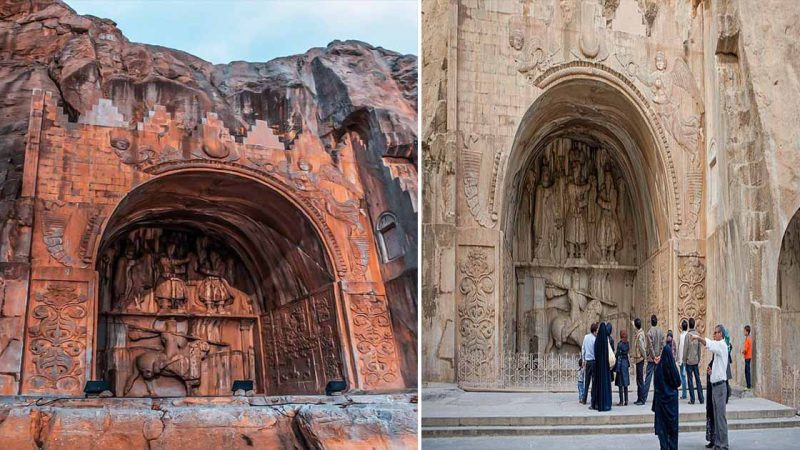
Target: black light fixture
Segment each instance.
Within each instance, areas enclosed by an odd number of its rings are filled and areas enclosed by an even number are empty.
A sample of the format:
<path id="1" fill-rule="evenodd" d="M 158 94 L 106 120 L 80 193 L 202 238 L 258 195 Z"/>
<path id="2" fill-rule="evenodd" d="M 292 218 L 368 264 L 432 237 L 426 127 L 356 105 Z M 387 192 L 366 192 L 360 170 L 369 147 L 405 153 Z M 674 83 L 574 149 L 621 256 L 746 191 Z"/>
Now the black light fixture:
<path id="1" fill-rule="evenodd" d="M 111 394 L 111 387 L 108 381 L 102 380 L 90 380 L 86 382 L 86 383 L 83 391 L 87 397 L 92 396 L 99 396 L 103 393 L 107 391 Z"/>
<path id="2" fill-rule="evenodd" d="M 331 396 L 335 393 L 340 393 L 347 389 L 347 384 L 345 380 L 333 380 L 328 382 L 325 388 L 325 392 L 327 396 Z"/>
<path id="3" fill-rule="evenodd" d="M 236 393 L 235 392 L 240 389 L 246 392 L 254 390 L 254 384 L 253 380 L 234 380 L 232 387 L 232 392 Z"/>

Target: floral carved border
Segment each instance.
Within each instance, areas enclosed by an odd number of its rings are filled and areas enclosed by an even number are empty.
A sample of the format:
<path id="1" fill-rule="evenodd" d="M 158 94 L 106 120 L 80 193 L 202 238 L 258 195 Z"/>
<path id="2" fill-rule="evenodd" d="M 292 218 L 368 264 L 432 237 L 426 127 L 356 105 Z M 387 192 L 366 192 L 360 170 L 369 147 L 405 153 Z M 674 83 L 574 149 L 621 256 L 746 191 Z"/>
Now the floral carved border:
<path id="1" fill-rule="evenodd" d="M 465 256 L 459 265 L 461 276 L 459 291 L 464 297 L 458 308 L 458 313 L 460 344 L 460 353 L 470 357 L 474 363 L 470 365 L 464 373 L 465 381 L 482 378 L 490 374 L 493 369 L 492 363 L 495 351 L 495 322 L 496 312 L 492 297 L 495 290 L 494 274 L 495 270 L 494 263 L 491 259 L 490 249 L 485 248 L 473 247 L 468 249 Z"/>

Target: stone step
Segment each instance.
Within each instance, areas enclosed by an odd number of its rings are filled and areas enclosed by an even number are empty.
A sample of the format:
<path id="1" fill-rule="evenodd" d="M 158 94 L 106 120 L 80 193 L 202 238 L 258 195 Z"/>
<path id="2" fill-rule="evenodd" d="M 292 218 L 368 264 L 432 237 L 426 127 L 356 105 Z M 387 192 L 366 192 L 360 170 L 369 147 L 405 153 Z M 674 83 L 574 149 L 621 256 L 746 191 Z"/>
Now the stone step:
<path id="1" fill-rule="evenodd" d="M 460 427 L 508 426 L 512 427 L 527 426 L 586 426 L 619 425 L 652 424 L 653 417 L 649 404 L 642 408 L 642 414 L 622 414 L 592 413 L 588 415 L 572 416 L 502 416 L 480 417 L 428 417 L 422 416 L 422 427 Z M 727 414 L 728 420 L 767 419 L 791 418 L 796 415 L 791 408 L 781 408 L 736 410 L 729 410 Z M 701 412 L 682 412 L 679 417 L 682 422 L 705 421 L 705 411 Z M 635 408 L 638 406 L 629 406 L 624 408 Z"/>
<path id="2" fill-rule="evenodd" d="M 469 437 L 484 436 L 516 436 L 520 435 L 537 436 L 560 435 L 615 434 L 632 434 L 653 433 L 652 416 L 649 423 L 591 425 L 529 426 L 467 426 L 427 427 L 423 424 L 422 433 L 423 438 Z M 728 419 L 729 430 L 791 428 L 800 428 L 800 417 L 796 416 L 789 417 L 769 418 Z M 701 421 L 681 421 L 680 426 L 680 433 L 705 431 L 705 419 Z"/>

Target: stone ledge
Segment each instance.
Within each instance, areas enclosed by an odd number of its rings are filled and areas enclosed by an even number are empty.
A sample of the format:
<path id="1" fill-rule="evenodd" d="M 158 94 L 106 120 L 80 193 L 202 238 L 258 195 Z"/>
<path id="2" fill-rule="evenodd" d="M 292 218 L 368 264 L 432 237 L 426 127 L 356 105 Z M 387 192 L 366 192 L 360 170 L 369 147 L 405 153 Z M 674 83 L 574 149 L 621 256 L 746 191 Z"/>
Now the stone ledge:
<path id="1" fill-rule="evenodd" d="M 136 399 L 132 398 L 51 399 L 35 397 L 0 397 L 0 434 L 4 441 L 3 448 L 24 449 L 57 449 L 86 448 L 86 442 L 92 442 L 91 448 L 164 449 L 190 446 L 192 450 L 254 448 L 396 449 L 416 447 L 417 419 L 416 394 L 402 393 L 385 395 L 319 396 L 233 397 Z"/>

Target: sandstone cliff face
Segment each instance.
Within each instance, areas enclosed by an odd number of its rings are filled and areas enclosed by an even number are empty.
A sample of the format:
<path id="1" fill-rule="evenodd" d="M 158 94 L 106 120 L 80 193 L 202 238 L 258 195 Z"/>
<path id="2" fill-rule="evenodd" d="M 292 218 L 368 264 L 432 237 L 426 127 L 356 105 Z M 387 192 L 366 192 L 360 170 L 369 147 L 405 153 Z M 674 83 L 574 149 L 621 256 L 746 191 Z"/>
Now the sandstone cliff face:
<path id="1" fill-rule="evenodd" d="M 299 135 L 336 164 L 344 139 L 358 141 L 354 154 L 363 191 L 360 205 L 374 225 L 385 212 L 392 212 L 403 232 L 404 256 L 380 265 L 390 307 L 397 345 L 403 349 L 402 371 L 406 387 L 416 386 L 416 307 L 417 227 L 416 220 L 417 58 L 354 41 L 334 41 L 325 48 L 313 48 L 304 54 L 279 58 L 263 63 L 237 62 L 215 65 L 181 51 L 129 41 L 112 20 L 79 15 L 61 0 L 0 0 L 0 275 L 7 279 L 18 272 L 25 273 L 31 260 L 29 233 L 33 223 L 31 199 L 20 199 L 27 136 L 31 113 L 32 90 L 37 89 L 52 92 L 71 122 L 95 123 L 109 104 L 100 99 L 111 99 L 114 125 L 135 129 L 158 105 L 174 117 L 186 143 L 202 134 L 202 122 L 207 113 L 215 113 L 236 141 L 241 142 L 258 120 L 266 122 L 288 151 Z M 16 385 L 21 355 L 21 332 L 16 332 L 24 311 L 8 311 L 0 297 L 0 384 Z M 7 287 L 3 294 L 23 307 L 26 294 Z"/>
<path id="2" fill-rule="evenodd" d="M 416 160 L 415 145 L 417 125 L 417 61 L 414 55 L 404 55 L 356 41 L 334 41 L 326 48 L 314 48 L 304 54 L 280 58 L 264 63 L 235 62 L 215 65 L 181 51 L 129 41 L 111 20 L 78 15 L 60 0 L 4 1 L 0 4 L 0 119 L 0 157 L 2 161 L 2 199 L 15 199 L 20 185 L 25 132 L 27 128 L 32 88 L 40 88 L 58 93 L 71 120 L 88 113 L 100 98 L 110 98 L 129 124 L 135 124 L 156 104 L 166 106 L 171 113 L 182 113 L 186 129 L 193 130 L 207 111 L 215 111 L 234 136 L 242 136 L 256 119 L 267 121 L 271 127 L 287 132 L 292 128 L 301 128 L 331 143 L 349 126 L 370 127 L 373 146 L 380 146 L 384 154 Z M 7 205 L 0 215 L 7 216 Z"/>

